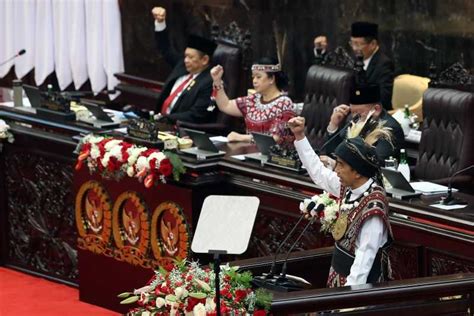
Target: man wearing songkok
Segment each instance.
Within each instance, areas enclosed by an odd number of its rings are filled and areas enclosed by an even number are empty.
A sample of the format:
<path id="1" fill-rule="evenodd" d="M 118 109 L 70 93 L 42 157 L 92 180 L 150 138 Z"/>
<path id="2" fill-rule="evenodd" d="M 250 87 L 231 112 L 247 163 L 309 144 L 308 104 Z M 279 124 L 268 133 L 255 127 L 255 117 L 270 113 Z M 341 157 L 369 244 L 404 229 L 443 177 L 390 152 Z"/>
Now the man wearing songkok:
<path id="1" fill-rule="evenodd" d="M 363 67 L 366 73 L 367 82 L 373 84 L 378 84 L 380 87 L 381 103 L 386 110 L 392 109 L 391 101 L 392 95 L 394 76 L 394 67 L 393 63 L 385 54 L 381 52 L 378 40 L 378 25 L 370 22 L 354 22 L 351 27 L 351 34 L 350 45 L 357 56 L 362 56 L 364 65 Z"/>
<path id="2" fill-rule="evenodd" d="M 334 149 L 345 139 L 360 136 L 368 143 L 375 146 L 375 151 L 380 165 L 384 165 L 384 160 L 392 156 L 398 158 L 400 149 L 404 143 L 404 136 L 403 131 L 400 125 L 380 104 L 380 91 L 377 85 L 365 85 L 363 86 L 356 86 L 352 89 L 350 97 L 350 106 L 343 104 L 335 107 L 327 129 L 328 135 L 326 139 L 327 143 L 323 151 L 327 154 L 334 152 Z M 329 159 L 326 155 L 321 157 L 324 164 L 334 165 L 334 161 Z M 353 120 L 346 130 L 341 130 L 345 125 L 345 120 Z"/>
<path id="3" fill-rule="evenodd" d="M 337 163 L 334 171 L 325 167 L 316 154 L 304 134 L 304 118 L 298 117 L 289 120 L 289 125 L 295 136 L 295 147 L 303 164 L 314 183 L 337 198 L 339 205 L 339 215 L 332 230 L 332 234 L 336 242 L 327 284 L 330 287 L 354 285 L 385 281 L 390 275 L 390 266 L 386 249 L 391 244 L 393 237 L 388 215 L 388 203 L 385 192 L 381 182 L 380 172 L 373 147 L 364 142 L 360 137 L 345 140 L 336 148 L 335 153 Z"/>
<path id="4" fill-rule="evenodd" d="M 211 106 L 212 79 L 209 73 L 211 58 L 217 45 L 212 41 L 203 37 L 195 35 L 190 35 L 188 39 L 187 46 L 184 52 L 184 57 L 178 53 L 171 47 L 166 26 L 166 9 L 159 7 L 155 7 L 152 11 L 155 21 L 155 37 L 159 50 L 167 62 L 174 67 L 171 73 L 168 77 L 160 94 L 157 105 L 157 112 L 159 112 L 159 117 L 165 117 L 167 121 L 173 123 L 178 120 L 195 123 L 208 123 L 216 120 L 218 110 Z"/>

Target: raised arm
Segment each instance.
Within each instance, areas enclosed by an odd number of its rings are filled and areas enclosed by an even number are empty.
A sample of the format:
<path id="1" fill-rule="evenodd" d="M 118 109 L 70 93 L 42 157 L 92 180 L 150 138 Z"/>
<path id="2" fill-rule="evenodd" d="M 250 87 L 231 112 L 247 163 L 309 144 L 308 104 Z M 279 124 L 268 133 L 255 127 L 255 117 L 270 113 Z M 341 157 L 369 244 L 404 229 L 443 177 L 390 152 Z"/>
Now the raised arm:
<path id="1" fill-rule="evenodd" d="M 155 39 L 157 47 L 159 51 L 162 55 L 168 64 L 174 67 L 182 58 L 182 54 L 176 52 L 170 43 L 168 32 L 166 25 L 166 9 L 159 7 L 154 7 L 152 10 L 152 14 L 155 20 Z"/>
<path id="2" fill-rule="evenodd" d="M 232 116 L 241 117 L 243 116 L 236 103 L 235 100 L 230 100 L 225 92 L 222 78 L 224 71 L 222 66 L 218 65 L 211 69 L 210 73 L 213 80 L 213 87 L 215 92 L 215 100 L 218 107 L 220 111 L 224 113 Z"/>

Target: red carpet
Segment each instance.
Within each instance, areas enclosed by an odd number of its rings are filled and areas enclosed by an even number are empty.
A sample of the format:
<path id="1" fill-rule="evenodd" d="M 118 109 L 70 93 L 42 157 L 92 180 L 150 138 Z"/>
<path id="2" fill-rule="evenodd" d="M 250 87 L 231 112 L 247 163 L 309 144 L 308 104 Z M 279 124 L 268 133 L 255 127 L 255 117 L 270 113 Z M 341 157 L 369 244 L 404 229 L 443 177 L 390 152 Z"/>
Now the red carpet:
<path id="1" fill-rule="evenodd" d="M 113 316 L 118 314 L 109 310 L 78 301 L 79 293 L 77 289 L 36 277 L 5 268 L 0 268 L 0 316 L 19 315 L 48 315 L 46 316 L 67 315 L 82 316 L 86 315 Z"/>

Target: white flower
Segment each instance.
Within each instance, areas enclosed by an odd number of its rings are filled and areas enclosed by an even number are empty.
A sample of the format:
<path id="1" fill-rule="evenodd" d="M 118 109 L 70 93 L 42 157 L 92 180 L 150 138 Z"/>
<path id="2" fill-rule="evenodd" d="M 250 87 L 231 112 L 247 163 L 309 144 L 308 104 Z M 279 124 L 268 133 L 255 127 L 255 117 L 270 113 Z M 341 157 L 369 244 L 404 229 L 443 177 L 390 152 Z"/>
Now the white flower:
<path id="1" fill-rule="evenodd" d="M 215 311 L 216 307 L 216 304 L 213 299 L 208 297 L 209 298 L 206 298 L 205 306 L 207 311 Z"/>
<path id="2" fill-rule="evenodd" d="M 206 314 L 206 310 L 205 306 L 201 303 L 198 303 L 198 304 L 194 306 L 193 311 L 194 315 L 197 316 L 205 316 Z"/>
<path id="3" fill-rule="evenodd" d="M 128 162 L 128 163 L 132 165 L 135 164 L 136 161 L 139 155 L 143 152 L 147 150 L 147 148 L 143 147 L 130 147 L 127 151 L 129 155 Z"/>
<path id="4" fill-rule="evenodd" d="M 129 166 L 126 171 L 128 176 L 131 177 L 133 177 L 135 175 L 134 168 L 131 166 Z"/>
<path id="5" fill-rule="evenodd" d="M 118 145 L 123 142 L 120 140 L 113 139 L 115 140 L 111 140 L 106 143 L 104 147 L 106 151 L 109 151 L 114 147 Z"/>
<path id="6" fill-rule="evenodd" d="M 368 191 L 364 192 L 364 194 L 362 195 L 367 196 L 370 194 L 367 192 Z"/>
<path id="7" fill-rule="evenodd" d="M 136 168 L 139 172 L 140 171 L 144 169 L 149 169 L 149 163 L 148 165 L 147 157 L 142 156 L 140 157 L 139 157 L 136 163 Z"/>
<path id="8" fill-rule="evenodd" d="M 151 316 L 151 313 L 148 311 L 142 311 L 141 316 Z"/>
<path id="9" fill-rule="evenodd" d="M 175 292 L 175 295 L 177 299 L 185 298 L 188 294 L 188 292 L 185 288 L 181 287 L 177 287 L 174 292 Z"/>
<path id="10" fill-rule="evenodd" d="M 151 287 L 149 286 L 145 286 L 134 290 L 134 294 L 137 295 L 142 293 L 149 292 L 151 291 Z"/>
<path id="11" fill-rule="evenodd" d="M 156 300 L 156 307 L 159 308 L 163 307 L 165 304 L 165 299 L 161 298 L 163 297 L 158 297 Z"/>
<path id="12" fill-rule="evenodd" d="M 104 155 L 104 156 L 101 161 L 101 163 L 103 167 L 107 167 L 108 163 L 110 159 L 110 153 L 106 152 Z"/>
<path id="13" fill-rule="evenodd" d="M 92 147 L 91 145 L 91 150 L 90 154 L 92 159 L 96 159 L 100 156 L 100 152 L 98 148 L 98 147 L 93 145 Z"/>
<path id="14" fill-rule="evenodd" d="M 140 301 L 144 303 L 142 304 L 146 304 L 148 303 L 150 298 L 150 294 L 145 292 L 142 292 L 140 295 Z"/>
<path id="15" fill-rule="evenodd" d="M 118 161 L 122 160 L 122 146 L 120 145 L 119 145 L 112 147 L 109 151 L 111 156 L 115 157 Z"/>
<path id="16" fill-rule="evenodd" d="M 357 200 L 355 203 L 354 201 L 354 206 L 357 207 L 359 206 L 359 202 Z"/>

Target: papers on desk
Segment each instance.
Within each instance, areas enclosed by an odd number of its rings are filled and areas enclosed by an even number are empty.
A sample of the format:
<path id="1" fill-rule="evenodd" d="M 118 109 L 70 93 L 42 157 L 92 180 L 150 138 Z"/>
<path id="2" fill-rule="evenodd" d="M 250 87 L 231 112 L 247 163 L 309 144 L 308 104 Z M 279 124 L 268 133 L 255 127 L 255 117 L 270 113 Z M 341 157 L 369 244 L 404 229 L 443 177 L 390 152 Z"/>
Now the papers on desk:
<path id="1" fill-rule="evenodd" d="M 405 138 L 406 141 L 414 143 L 419 144 L 421 139 L 421 131 L 416 130 L 414 129 L 410 129 L 410 130 L 406 137 Z"/>
<path id="2" fill-rule="evenodd" d="M 227 143 L 228 141 L 227 137 L 221 136 L 212 136 L 214 137 L 209 137 L 209 139 L 213 142 L 218 142 Z"/>
<path id="3" fill-rule="evenodd" d="M 243 161 L 246 159 L 245 155 L 235 155 L 231 156 L 232 158 Z"/>
<path id="4" fill-rule="evenodd" d="M 424 195 L 431 195 L 443 193 L 446 193 L 449 187 L 430 182 L 424 182 L 426 181 L 422 182 L 411 182 L 410 184 L 414 190 L 421 192 Z M 452 191 L 457 191 L 459 190 L 453 188 Z"/>
<path id="5" fill-rule="evenodd" d="M 446 205 L 439 203 L 435 203 L 437 204 L 433 204 L 429 206 L 437 208 L 444 210 L 451 210 L 464 208 L 468 205 L 466 204 L 460 204 L 450 205 Z"/>

